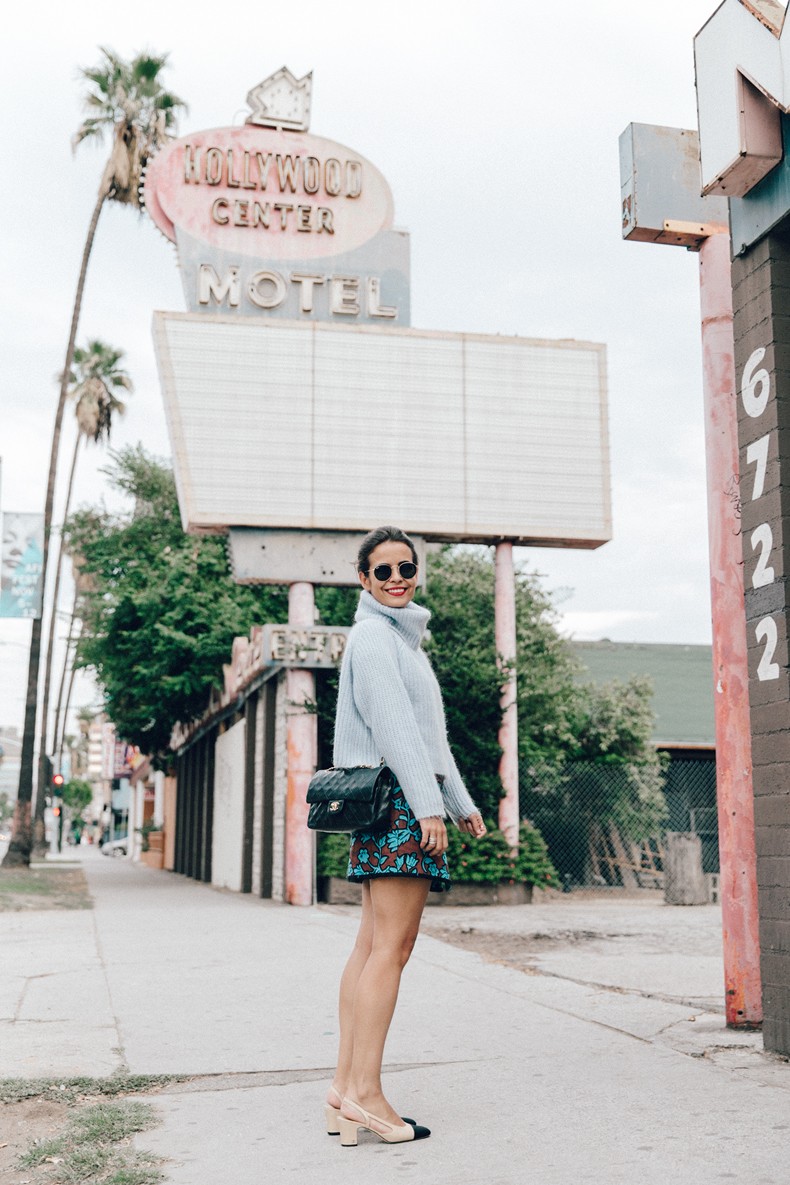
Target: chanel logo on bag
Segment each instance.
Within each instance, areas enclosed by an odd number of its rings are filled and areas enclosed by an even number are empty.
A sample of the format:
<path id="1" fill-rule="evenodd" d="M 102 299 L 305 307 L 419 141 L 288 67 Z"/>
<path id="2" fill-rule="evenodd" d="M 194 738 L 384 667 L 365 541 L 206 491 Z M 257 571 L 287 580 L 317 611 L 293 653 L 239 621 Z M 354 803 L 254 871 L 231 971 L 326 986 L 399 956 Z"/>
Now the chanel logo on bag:
<path id="1" fill-rule="evenodd" d="M 328 808 L 330 812 L 336 812 L 341 809 L 342 804 L 341 801 L 335 800 L 328 803 Z"/>

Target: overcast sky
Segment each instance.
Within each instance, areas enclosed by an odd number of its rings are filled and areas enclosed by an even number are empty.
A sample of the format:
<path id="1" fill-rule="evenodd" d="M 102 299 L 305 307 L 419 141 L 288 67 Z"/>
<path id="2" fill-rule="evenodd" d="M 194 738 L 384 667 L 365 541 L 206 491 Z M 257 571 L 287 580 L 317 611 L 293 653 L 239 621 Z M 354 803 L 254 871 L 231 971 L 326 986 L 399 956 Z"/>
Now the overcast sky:
<path id="1" fill-rule="evenodd" d="M 519 554 L 557 593 L 566 631 L 579 638 L 702 643 L 710 640 L 697 256 L 681 249 L 623 242 L 620 235 L 618 136 L 630 121 L 694 128 L 693 35 L 716 7 L 715 0 L 674 0 L 625 7 L 618 1 L 565 0 L 562 5 L 511 0 L 403 0 L 396 6 L 361 0 L 225 8 L 201 0 L 139 1 L 132 7 L 85 0 L 66 6 L 46 0 L 35 6 L 14 5 L 5 19 L 2 216 L 4 231 L 2 302 L 3 382 L 0 410 L 3 507 L 18 511 L 42 510 L 56 391 L 54 376 L 62 364 L 79 261 L 105 151 L 85 144 L 73 157 L 69 139 L 82 118 L 77 66 L 95 64 L 99 44 L 129 56 L 143 47 L 171 53 L 168 85 L 191 106 L 180 132 L 243 122 L 247 90 L 285 63 L 298 75 L 314 70 L 311 132 L 341 141 L 378 165 L 394 191 L 397 224 L 410 229 L 412 246 L 412 324 L 418 328 L 592 340 L 608 345 L 614 540 L 595 552 L 534 549 Z M 124 349 L 136 389 L 126 417 L 114 428 L 113 447 L 141 441 L 155 454 L 170 454 L 149 328 L 153 309 L 184 309 L 174 250 L 147 219 L 111 203 L 104 209 L 89 275 L 79 340 L 96 336 Z M 0 621 L 0 725 L 21 725 L 30 627 L 27 622 Z M 96 502 L 106 495 L 100 450 L 91 449 L 81 461 L 75 502 Z M 83 680 L 76 698 L 87 702 L 96 692 Z M 70 409 L 64 444 L 68 452 L 74 431 Z"/>

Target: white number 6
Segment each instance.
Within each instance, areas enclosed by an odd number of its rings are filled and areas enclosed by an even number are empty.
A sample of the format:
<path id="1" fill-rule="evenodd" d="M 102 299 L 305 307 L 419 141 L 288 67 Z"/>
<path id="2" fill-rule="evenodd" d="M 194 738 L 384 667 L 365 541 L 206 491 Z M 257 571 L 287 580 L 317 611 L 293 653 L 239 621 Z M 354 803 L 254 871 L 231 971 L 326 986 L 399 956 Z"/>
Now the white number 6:
<path id="1" fill-rule="evenodd" d="M 746 364 L 743 374 L 741 388 L 741 395 L 744 408 L 748 415 L 753 418 L 760 416 L 766 408 L 770 393 L 770 377 L 766 369 L 755 370 L 764 357 L 766 352 L 765 348 L 761 347 L 753 351 Z"/>

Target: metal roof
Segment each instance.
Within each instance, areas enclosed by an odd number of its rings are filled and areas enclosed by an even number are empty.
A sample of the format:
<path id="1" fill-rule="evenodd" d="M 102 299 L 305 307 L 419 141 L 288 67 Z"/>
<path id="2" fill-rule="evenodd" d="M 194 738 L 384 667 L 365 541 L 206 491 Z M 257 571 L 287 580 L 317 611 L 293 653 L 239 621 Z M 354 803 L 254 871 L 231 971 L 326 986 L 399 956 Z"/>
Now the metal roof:
<path id="1" fill-rule="evenodd" d="M 571 650 L 586 670 L 580 673 L 580 681 L 601 684 L 614 680 L 624 681 L 633 676 L 649 676 L 653 684 L 653 706 L 655 717 L 653 740 L 658 746 L 708 748 L 715 746 L 712 658 L 712 646 L 701 645 L 625 643 L 603 641 L 571 641 Z"/>

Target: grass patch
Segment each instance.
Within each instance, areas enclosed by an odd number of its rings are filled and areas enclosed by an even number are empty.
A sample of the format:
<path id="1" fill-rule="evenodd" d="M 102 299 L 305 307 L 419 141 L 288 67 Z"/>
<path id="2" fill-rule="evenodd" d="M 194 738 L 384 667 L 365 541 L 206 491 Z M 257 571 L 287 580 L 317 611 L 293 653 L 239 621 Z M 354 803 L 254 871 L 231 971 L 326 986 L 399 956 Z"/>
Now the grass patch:
<path id="1" fill-rule="evenodd" d="M 0 866 L 0 912 L 32 910 L 70 910 L 91 908 L 92 904 L 86 880 L 82 869 L 49 868 L 39 869 L 13 867 L 6 869 Z"/>
<path id="2" fill-rule="evenodd" d="M 63 1134 L 59 1137 L 34 1143 L 19 1159 L 19 1167 L 28 1170 L 45 1169 L 47 1182 L 59 1185 L 154 1185 L 165 1178 L 160 1168 L 162 1158 L 128 1147 L 131 1137 L 155 1125 L 157 1120 L 153 1107 L 137 1100 L 124 1099 L 113 1102 L 100 1102 L 84 1108 L 71 1115 Z"/>
<path id="3" fill-rule="evenodd" d="M 11 1104 L 33 1099 L 44 1099 L 55 1102 L 72 1103 L 98 1097 L 108 1097 L 149 1092 L 174 1082 L 187 1080 L 187 1075 L 134 1075 L 120 1072 L 104 1078 L 81 1077 L 59 1078 L 0 1079 L 0 1103 Z"/>

